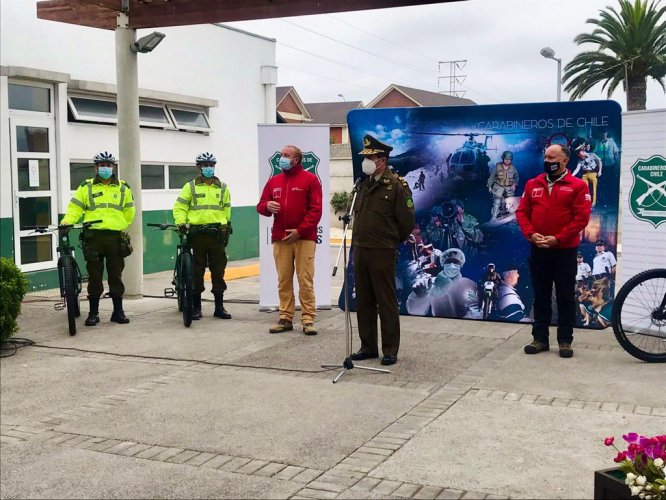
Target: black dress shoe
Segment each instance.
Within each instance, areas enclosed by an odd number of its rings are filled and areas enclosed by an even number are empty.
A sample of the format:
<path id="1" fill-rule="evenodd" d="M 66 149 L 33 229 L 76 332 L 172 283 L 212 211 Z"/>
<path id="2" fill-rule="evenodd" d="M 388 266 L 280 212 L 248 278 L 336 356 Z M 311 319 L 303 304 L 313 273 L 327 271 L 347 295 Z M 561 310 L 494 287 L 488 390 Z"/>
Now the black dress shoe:
<path id="1" fill-rule="evenodd" d="M 384 355 L 381 360 L 381 364 L 384 365 L 392 365 L 397 363 L 397 356 L 395 355 Z"/>
<path id="2" fill-rule="evenodd" d="M 85 321 L 85 326 L 93 326 L 97 325 L 100 321 L 98 313 L 96 313 L 90 312 L 86 320 Z"/>
<path id="3" fill-rule="evenodd" d="M 351 354 L 350 359 L 352 360 L 359 361 L 369 359 L 374 359 L 379 357 L 377 353 L 371 353 L 366 351 L 360 350 L 358 352 Z"/>

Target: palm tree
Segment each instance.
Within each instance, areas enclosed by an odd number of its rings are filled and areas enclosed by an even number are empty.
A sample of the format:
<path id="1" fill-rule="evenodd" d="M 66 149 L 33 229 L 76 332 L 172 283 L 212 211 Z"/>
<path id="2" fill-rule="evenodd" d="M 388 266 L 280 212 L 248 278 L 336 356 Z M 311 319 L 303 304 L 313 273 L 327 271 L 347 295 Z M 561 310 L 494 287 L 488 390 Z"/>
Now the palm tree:
<path id="1" fill-rule="evenodd" d="M 581 52 L 566 65 L 563 80 L 566 84 L 565 90 L 570 93 L 572 100 L 581 97 L 597 84 L 603 82 L 602 90 L 607 90 L 608 99 L 621 83 L 625 90 L 628 110 L 644 110 L 646 106 L 646 89 L 648 76 L 655 79 L 665 91 L 666 61 L 666 6 L 659 6 L 660 0 L 652 0 L 648 5 L 648 0 L 619 0 L 620 12 L 611 6 L 600 11 L 599 19 L 589 19 L 585 22 L 596 26 L 592 32 L 579 34 L 574 40 L 578 45 L 589 43 L 597 46 L 597 50 Z"/>

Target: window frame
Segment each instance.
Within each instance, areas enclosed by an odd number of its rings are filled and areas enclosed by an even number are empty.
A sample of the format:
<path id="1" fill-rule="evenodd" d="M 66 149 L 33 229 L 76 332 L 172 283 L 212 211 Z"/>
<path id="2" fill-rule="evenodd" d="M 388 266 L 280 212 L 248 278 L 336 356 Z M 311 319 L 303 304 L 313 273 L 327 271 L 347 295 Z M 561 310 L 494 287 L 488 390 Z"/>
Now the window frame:
<path id="1" fill-rule="evenodd" d="M 68 92 L 67 97 L 68 104 L 76 122 L 97 123 L 117 124 L 118 122 L 117 104 L 116 99 L 104 96 L 84 94 L 72 93 Z M 116 113 L 114 118 L 99 117 L 81 114 L 71 98 L 84 99 L 94 101 L 113 102 L 116 106 Z"/>
<path id="2" fill-rule="evenodd" d="M 192 167 L 196 168 L 196 163 L 180 162 L 172 162 L 164 164 L 166 168 L 165 173 L 166 174 L 165 181 L 165 191 L 179 192 L 183 186 L 180 186 L 172 188 L 170 186 L 170 168 L 168 168 L 172 166 L 177 167 Z"/>
<path id="3" fill-rule="evenodd" d="M 203 108 L 189 107 L 185 105 L 171 104 L 167 104 L 166 107 L 173 122 L 175 127 L 179 130 L 210 133 L 212 130 L 210 125 L 210 121 L 207 108 Z M 200 113 L 204 118 L 207 124 L 207 127 L 202 127 L 187 125 L 180 125 L 173 112 L 173 110 L 195 113 Z"/>
<path id="4" fill-rule="evenodd" d="M 169 111 L 166 103 L 155 102 L 149 101 L 147 102 L 139 101 L 139 107 L 143 106 L 157 108 L 161 108 L 168 123 L 161 123 L 146 121 L 141 120 L 140 109 L 139 110 L 139 125 L 148 128 L 168 130 L 177 130 L 174 119 Z"/>
<path id="5" fill-rule="evenodd" d="M 143 176 L 143 166 L 161 166 L 164 184 L 164 188 L 145 188 L 143 185 L 143 177 L 142 182 L 141 190 L 149 192 L 162 192 L 168 190 L 168 164 L 159 161 L 153 162 L 147 161 L 143 161 L 140 163 L 141 169 L 141 175 Z"/>
<path id="6" fill-rule="evenodd" d="M 55 106 L 55 87 L 52 83 L 28 80 L 17 78 L 9 78 L 7 82 L 7 111 L 12 115 L 20 114 L 21 115 L 38 117 L 42 116 L 51 118 L 55 116 L 54 108 Z M 48 112 L 17 109 L 9 107 L 9 85 L 16 85 L 45 88 L 49 90 L 49 103 L 50 111 Z"/>

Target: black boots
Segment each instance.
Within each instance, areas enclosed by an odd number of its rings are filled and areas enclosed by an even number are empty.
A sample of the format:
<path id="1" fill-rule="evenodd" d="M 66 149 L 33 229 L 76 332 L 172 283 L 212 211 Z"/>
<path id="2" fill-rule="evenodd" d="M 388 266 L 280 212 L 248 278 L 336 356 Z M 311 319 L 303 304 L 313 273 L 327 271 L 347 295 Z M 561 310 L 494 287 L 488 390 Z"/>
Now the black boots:
<path id="1" fill-rule="evenodd" d="M 193 304 L 192 319 L 195 320 L 200 320 L 202 317 L 202 315 L 201 294 L 195 292 L 193 295 Z"/>
<path id="2" fill-rule="evenodd" d="M 224 309 L 223 300 L 223 292 L 214 292 L 215 306 L 214 317 L 222 319 L 230 319 L 233 317 Z"/>
<path id="3" fill-rule="evenodd" d="M 122 305 L 122 297 L 112 297 L 114 309 L 110 319 L 110 321 L 115 322 L 121 324 L 126 324 L 131 321 L 125 316 Z"/>
<path id="4" fill-rule="evenodd" d="M 89 297 L 90 310 L 87 318 L 85 321 L 85 326 L 94 326 L 98 324 L 100 320 L 98 310 L 100 298 L 93 298 Z"/>

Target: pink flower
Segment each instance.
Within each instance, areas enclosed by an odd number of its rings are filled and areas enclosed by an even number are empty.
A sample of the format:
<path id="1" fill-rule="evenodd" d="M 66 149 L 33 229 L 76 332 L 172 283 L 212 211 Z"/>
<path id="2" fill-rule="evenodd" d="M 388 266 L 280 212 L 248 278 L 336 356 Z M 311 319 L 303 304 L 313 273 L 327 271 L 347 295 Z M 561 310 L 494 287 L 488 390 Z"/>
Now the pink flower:
<path id="1" fill-rule="evenodd" d="M 618 453 L 618 455 L 614 458 L 614 462 L 618 463 L 622 462 L 627 459 L 627 453 L 623 451 L 623 452 Z"/>
<path id="2" fill-rule="evenodd" d="M 604 442 L 605 446 L 609 446 L 613 445 L 614 439 L 614 437 L 613 436 L 605 438 Z"/>
<path id="3" fill-rule="evenodd" d="M 625 441 L 630 444 L 638 444 L 639 440 L 642 436 L 636 433 L 629 433 L 625 435 L 622 436 Z"/>

